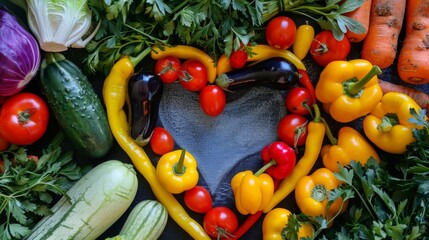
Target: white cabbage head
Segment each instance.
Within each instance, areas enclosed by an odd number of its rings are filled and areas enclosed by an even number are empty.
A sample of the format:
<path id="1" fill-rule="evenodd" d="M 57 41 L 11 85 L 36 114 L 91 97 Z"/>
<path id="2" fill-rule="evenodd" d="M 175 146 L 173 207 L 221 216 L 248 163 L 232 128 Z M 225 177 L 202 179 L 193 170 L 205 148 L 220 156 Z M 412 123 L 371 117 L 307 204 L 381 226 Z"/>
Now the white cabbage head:
<path id="1" fill-rule="evenodd" d="M 30 28 L 37 39 L 42 50 L 49 52 L 59 52 L 66 51 L 69 47 L 78 48 L 83 48 L 95 35 L 100 25 L 99 23 L 93 30 L 91 20 L 92 14 L 87 4 L 87 0 L 27 0 L 27 8 L 28 20 Z M 94 32 L 89 33 L 90 29 Z M 83 39 L 86 35 L 86 39 Z"/>

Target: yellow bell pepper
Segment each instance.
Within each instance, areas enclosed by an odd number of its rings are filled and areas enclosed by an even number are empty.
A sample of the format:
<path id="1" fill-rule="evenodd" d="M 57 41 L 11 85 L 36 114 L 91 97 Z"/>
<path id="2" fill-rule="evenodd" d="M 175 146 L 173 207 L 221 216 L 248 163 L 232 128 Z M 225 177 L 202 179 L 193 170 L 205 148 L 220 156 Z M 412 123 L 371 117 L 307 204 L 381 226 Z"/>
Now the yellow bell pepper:
<path id="1" fill-rule="evenodd" d="M 295 192 L 295 196 L 296 202 L 301 212 L 311 217 L 321 216 L 327 219 L 330 223 L 328 226 L 332 225 L 332 217 L 345 211 L 347 207 L 348 201 L 344 201 L 340 198 L 336 199 L 331 206 L 327 210 L 329 192 L 342 184 L 342 182 L 336 178 L 333 172 L 326 168 L 319 168 L 310 175 L 305 176 L 300 179 L 296 185 Z"/>
<path id="2" fill-rule="evenodd" d="M 231 187 L 234 194 L 235 202 L 236 207 L 239 212 L 244 215 L 250 214 L 254 214 L 259 211 L 263 210 L 270 202 L 274 192 L 274 182 L 272 178 L 268 174 L 264 173 L 259 174 L 260 171 L 254 174 L 251 170 L 247 170 L 238 173 L 232 178 L 231 183 Z"/>
<path id="3" fill-rule="evenodd" d="M 413 117 L 410 113 L 410 109 L 413 108 L 417 113 L 421 109 L 417 103 L 412 98 L 405 94 L 395 92 L 391 92 L 385 94 L 379 103 L 371 113 L 364 118 L 363 125 L 364 132 L 370 141 L 374 143 L 378 147 L 384 151 L 394 154 L 403 154 L 406 150 L 406 146 L 411 143 L 416 141 L 412 133 L 412 128 L 419 128 L 416 124 L 409 122 L 409 119 Z"/>
<path id="4" fill-rule="evenodd" d="M 338 136 L 338 140 L 330 136 L 329 139 L 331 139 L 331 144 L 324 145 L 321 151 L 321 156 L 324 166 L 334 172 L 339 172 L 338 164 L 345 166 L 349 165 L 352 160 L 359 162 L 363 165 L 365 165 L 368 159 L 372 157 L 380 164 L 380 158 L 377 152 L 359 132 L 352 128 L 347 126 L 343 126 L 339 131 Z"/>
<path id="5" fill-rule="evenodd" d="M 287 239 L 285 235 L 285 229 L 289 221 L 289 217 L 293 214 L 287 209 L 281 208 L 276 208 L 267 213 L 262 223 L 262 230 L 263 240 L 280 240 Z M 297 239 L 301 239 L 303 237 L 307 237 L 312 238 L 314 229 L 312 225 L 308 223 L 300 223 L 299 229 L 297 232 Z"/>
<path id="6" fill-rule="evenodd" d="M 372 65 L 369 61 L 361 59 L 355 59 L 350 61 L 334 61 L 330 63 L 324 68 L 316 85 L 315 90 L 317 99 L 324 104 L 324 109 L 331 115 L 333 119 L 339 122 L 344 123 L 352 121 L 369 113 L 375 107 L 382 97 L 382 90 L 378 83 L 377 75 L 381 73 L 380 68 Z"/>
<path id="7" fill-rule="evenodd" d="M 197 169 L 197 162 L 193 156 L 188 152 L 185 149 L 177 150 L 164 154 L 159 160 L 156 169 L 156 174 L 159 181 L 164 188 L 169 192 L 174 194 L 178 194 L 195 187 L 198 182 L 199 176 Z"/>

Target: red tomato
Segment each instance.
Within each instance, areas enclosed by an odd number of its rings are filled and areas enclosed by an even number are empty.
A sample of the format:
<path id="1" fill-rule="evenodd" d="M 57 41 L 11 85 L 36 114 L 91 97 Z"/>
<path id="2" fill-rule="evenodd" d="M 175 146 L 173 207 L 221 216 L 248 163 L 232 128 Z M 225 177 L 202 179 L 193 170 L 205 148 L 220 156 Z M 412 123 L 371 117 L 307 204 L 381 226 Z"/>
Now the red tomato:
<path id="1" fill-rule="evenodd" d="M 313 105 L 312 102 L 312 97 L 310 92 L 308 89 L 301 87 L 295 87 L 290 90 L 285 99 L 285 104 L 289 112 L 292 113 L 300 115 L 305 115 L 309 114 L 309 108 Z"/>
<path id="2" fill-rule="evenodd" d="M 248 57 L 247 52 L 243 49 L 239 49 L 237 50 L 232 52 L 229 59 L 229 62 L 232 68 L 237 69 L 243 68 L 245 65 L 247 61 Z"/>
<path id="3" fill-rule="evenodd" d="M 3 151 L 9 148 L 10 144 L 10 143 L 0 136 L 0 151 Z"/>
<path id="4" fill-rule="evenodd" d="M 222 237 L 227 237 L 231 234 L 237 229 L 238 225 L 238 219 L 235 213 L 229 208 L 220 206 L 213 208 L 206 213 L 203 220 L 203 226 L 208 235 L 215 238 L 219 239 Z"/>
<path id="5" fill-rule="evenodd" d="M 210 116 L 217 116 L 223 112 L 226 104 L 226 97 L 224 92 L 219 86 L 215 85 L 208 85 L 204 87 L 200 93 L 199 98 L 200 106 L 204 113 Z"/>
<path id="6" fill-rule="evenodd" d="M 21 92 L 6 99 L 0 111 L 0 134 L 4 139 L 12 144 L 21 145 L 28 145 L 33 143 L 42 137 L 47 128 L 49 117 L 49 111 L 46 102 L 38 96 L 32 93 Z"/>
<path id="7" fill-rule="evenodd" d="M 174 140 L 170 133 L 164 128 L 160 127 L 155 127 L 152 135 L 150 141 L 150 145 L 154 153 L 161 155 L 172 151 L 174 147 Z"/>
<path id="8" fill-rule="evenodd" d="M 351 46 L 350 42 L 346 36 L 340 41 L 336 40 L 331 30 L 325 30 L 318 33 L 313 40 L 310 49 L 310 53 L 315 62 L 321 66 L 325 66 L 329 63 L 336 60 L 345 60 L 349 54 Z"/>
<path id="9" fill-rule="evenodd" d="M 208 190 L 202 186 L 196 186 L 189 190 L 185 191 L 184 198 L 184 202 L 187 207 L 193 211 L 199 213 L 206 213 L 210 210 L 212 209 L 212 199 L 210 194 Z"/>
<path id="10" fill-rule="evenodd" d="M 179 73 L 178 71 L 179 79 L 179 83 L 186 89 L 190 91 L 199 91 L 204 88 L 207 84 L 208 80 L 208 75 L 207 70 L 203 64 L 197 60 L 189 59 L 184 62 L 181 66 Z"/>
<path id="11" fill-rule="evenodd" d="M 0 160 L 0 174 L 3 174 L 4 172 L 4 161 L 2 160 Z"/>
<path id="12" fill-rule="evenodd" d="M 180 68 L 181 64 L 180 60 L 176 57 L 172 56 L 168 56 L 158 59 L 155 66 L 155 72 L 160 78 L 164 83 L 171 83 L 175 82 L 178 78 L 178 72 Z"/>
<path id="13" fill-rule="evenodd" d="M 277 129 L 277 133 L 280 140 L 291 146 L 294 146 L 294 148 L 304 145 L 307 137 L 308 133 L 307 129 L 309 121 L 304 116 L 296 114 L 288 114 L 282 118 L 279 123 Z"/>
<path id="14" fill-rule="evenodd" d="M 266 28 L 266 39 L 269 45 L 275 48 L 283 49 L 287 49 L 294 43 L 296 36 L 297 29 L 295 22 L 291 18 L 284 16 L 281 16 L 271 19 Z"/>

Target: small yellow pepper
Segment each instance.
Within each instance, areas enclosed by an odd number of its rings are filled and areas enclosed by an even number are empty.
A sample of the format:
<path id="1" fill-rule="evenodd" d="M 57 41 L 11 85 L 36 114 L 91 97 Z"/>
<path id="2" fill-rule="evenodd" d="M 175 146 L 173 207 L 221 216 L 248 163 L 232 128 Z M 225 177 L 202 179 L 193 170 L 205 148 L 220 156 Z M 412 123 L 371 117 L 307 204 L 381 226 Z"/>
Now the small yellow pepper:
<path id="1" fill-rule="evenodd" d="M 328 64 L 324 69 L 321 74 L 315 89 L 317 99 L 324 104 L 324 109 L 331 115 L 333 119 L 339 122 L 344 123 L 352 121 L 369 113 L 375 107 L 382 97 L 382 90 L 378 83 L 377 75 L 381 73 L 380 68 L 372 65 L 369 61 L 361 59 L 355 59 L 350 61 L 334 61 Z"/>
<path id="2" fill-rule="evenodd" d="M 251 54 L 248 54 L 247 62 L 255 62 L 260 61 L 274 57 L 282 57 L 288 60 L 293 64 L 299 69 L 306 70 L 305 66 L 301 60 L 298 57 L 288 50 L 283 50 L 272 47 L 268 45 L 259 44 L 255 46 L 251 46 Z M 230 65 L 228 57 L 224 53 L 218 60 L 216 67 L 217 69 L 217 75 L 219 76 L 222 74 L 233 70 L 232 66 Z"/>
<path id="3" fill-rule="evenodd" d="M 155 168 L 143 148 L 137 144 L 131 136 L 126 113 L 124 108 L 126 103 L 128 85 L 128 81 L 134 72 L 134 67 L 148 52 L 144 51 L 136 58 L 124 57 L 117 61 L 106 78 L 104 82 L 102 93 L 107 113 L 109 124 L 113 134 L 116 140 L 119 145 L 129 157 L 135 167 L 148 182 L 156 198 L 166 207 L 170 217 L 194 239 L 209 240 L 210 238 L 207 234 L 204 229 L 197 221 L 190 217 L 178 200 L 170 193 L 165 190 L 159 182 L 156 176 Z"/>
<path id="4" fill-rule="evenodd" d="M 263 210 L 268 204 L 271 200 L 274 190 L 274 183 L 272 177 L 265 173 L 258 174 L 261 172 L 259 171 L 254 174 L 251 170 L 248 170 L 237 173 L 232 179 L 231 182 L 231 187 L 234 194 L 235 202 L 236 207 L 239 212 L 244 215 L 250 214 L 254 214 L 259 211 Z"/>
<path id="5" fill-rule="evenodd" d="M 346 210 L 348 201 L 343 202 L 341 198 L 336 199 L 327 209 L 329 192 L 342 184 L 342 182 L 336 178 L 333 172 L 326 168 L 319 168 L 310 175 L 302 177 L 296 184 L 295 195 L 296 202 L 301 212 L 309 216 L 315 217 L 320 216 L 324 217 L 329 221 L 337 214 L 344 212 Z M 330 224 L 332 224 L 331 220 Z"/>
<path id="6" fill-rule="evenodd" d="M 308 125 L 307 129 L 308 133 L 305 144 L 305 152 L 297 163 L 294 169 L 290 175 L 282 180 L 279 185 L 273 196 L 271 201 L 263 211 L 266 213 L 271 210 L 292 192 L 295 188 L 296 184 L 302 177 L 307 175 L 311 170 L 316 162 L 318 158 L 322 147 L 326 129 L 324 124 L 321 120 L 319 106 L 316 104 L 313 105 L 314 111 L 314 118 Z"/>
<path id="7" fill-rule="evenodd" d="M 372 146 L 368 142 L 359 132 L 352 128 L 347 126 L 343 126 L 339 131 L 338 136 L 338 140 L 330 136 L 331 144 L 324 145 L 321 151 L 321 156 L 324 166 L 330 170 L 334 172 L 339 172 L 338 164 L 345 166 L 349 165 L 352 160 L 359 162 L 363 165 L 365 165 L 368 159 L 372 157 L 380 164 L 380 158 L 378 154 Z"/>
<path id="8" fill-rule="evenodd" d="M 188 152 L 185 149 L 177 150 L 164 154 L 159 160 L 156 169 L 156 174 L 159 181 L 164 188 L 169 192 L 174 194 L 178 194 L 195 187 L 198 182 L 199 175 L 197 169 L 197 162 L 193 156 Z"/>
<path id="9" fill-rule="evenodd" d="M 287 230 L 286 227 L 289 221 L 289 217 L 293 214 L 287 209 L 281 208 L 275 208 L 266 214 L 262 224 L 262 230 L 263 240 L 280 240 L 287 239 L 285 235 Z M 297 239 L 300 239 L 304 237 L 312 237 L 314 229 L 312 225 L 308 223 L 300 223 L 299 229 L 297 232 Z"/>
<path id="10" fill-rule="evenodd" d="M 162 46 L 162 48 L 155 46 L 152 48 L 151 55 L 152 59 L 157 60 L 164 57 L 169 56 L 174 56 L 180 59 L 193 59 L 198 61 L 206 67 L 208 80 L 209 83 L 213 83 L 216 78 L 216 66 L 214 61 L 212 57 L 203 51 L 197 48 L 192 46 L 182 45 L 178 45 L 174 46 Z"/>
<path id="11" fill-rule="evenodd" d="M 371 112 L 371 113 L 364 118 L 363 125 L 364 132 L 368 139 L 381 149 L 389 153 L 396 154 L 403 154 L 406 150 L 406 146 L 411 143 L 416 141 L 412 133 L 412 128 L 419 128 L 416 124 L 409 122 L 409 119 L 413 117 L 410 112 L 411 107 L 418 113 L 421 109 L 417 103 L 412 98 L 405 94 L 394 92 L 384 94 L 378 105 Z"/>

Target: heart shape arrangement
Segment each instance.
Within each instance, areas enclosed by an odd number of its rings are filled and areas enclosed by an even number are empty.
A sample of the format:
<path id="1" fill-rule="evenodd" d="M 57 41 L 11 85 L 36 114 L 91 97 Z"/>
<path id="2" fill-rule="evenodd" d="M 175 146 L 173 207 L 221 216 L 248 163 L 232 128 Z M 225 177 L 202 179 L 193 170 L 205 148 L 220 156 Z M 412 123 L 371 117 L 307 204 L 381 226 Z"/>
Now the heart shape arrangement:
<path id="1" fill-rule="evenodd" d="M 199 95 L 186 90 L 178 84 L 170 84 L 165 86 L 159 109 L 159 120 L 162 126 L 170 132 L 178 146 L 185 149 L 193 155 L 197 161 L 201 184 L 205 185 L 212 195 L 214 204 L 230 204 L 233 198 L 230 182 L 233 176 L 239 171 L 248 170 L 256 171 L 263 165 L 259 155 L 262 148 L 277 139 L 276 129 L 279 121 L 286 113 L 282 92 L 262 87 L 255 87 L 241 92 L 227 93 L 227 102 L 224 112 L 216 117 L 211 117 L 203 113 L 199 104 Z"/>

